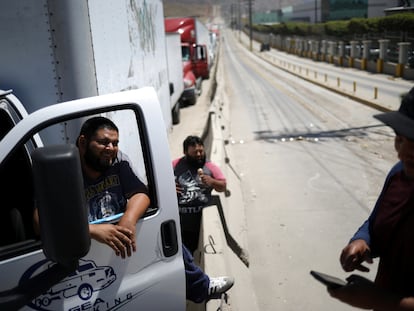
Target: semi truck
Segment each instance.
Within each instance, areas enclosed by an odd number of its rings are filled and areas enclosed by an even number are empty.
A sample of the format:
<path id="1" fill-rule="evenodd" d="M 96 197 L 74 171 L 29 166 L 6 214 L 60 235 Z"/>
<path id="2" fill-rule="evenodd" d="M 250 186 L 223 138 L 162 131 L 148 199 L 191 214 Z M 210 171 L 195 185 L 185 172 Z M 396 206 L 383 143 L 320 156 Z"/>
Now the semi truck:
<path id="1" fill-rule="evenodd" d="M 189 104 L 194 104 L 196 99 L 195 95 L 199 94 L 201 90 L 202 79 L 208 79 L 210 75 L 210 66 L 212 62 L 210 50 L 211 49 L 209 32 L 205 25 L 203 25 L 196 17 L 168 17 L 164 19 L 166 32 L 180 33 L 181 38 L 182 58 L 185 89 L 183 95 L 183 102 Z"/>
<path id="2" fill-rule="evenodd" d="M 0 173 L 2 180 L 0 189 L 2 218 L 0 241 L 0 310 L 185 310 L 185 281 L 176 193 L 166 131 L 160 130 L 164 125 L 163 116 L 155 89 L 151 87 L 79 99 L 47 106 L 28 114 L 25 103 L 21 101 L 10 91 L 0 91 Z M 130 257 L 123 259 L 117 256 L 109 246 L 90 239 L 83 181 L 79 155 L 75 142 L 79 132 L 78 125 L 88 118 L 97 115 L 109 117 L 119 128 L 119 148 L 129 159 L 134 171 L 148 187 L 151 205 L 136 226 L 136 239 L 137 251 Z M 62 137 L 59 142 L 49 139 L 49 132 L 61 128 L 62 124 L 68 125 L 66 132 L 58 132 Z M 39 211 L 40 225 L 40 237 L 33 231 L 33 212 L 36 207 Z"/>
<path id="3" fill-rule="evenodd" d="M 27 108 L 29 112 L 54 103 L 148 86 L 155 87 L 163 113 L 165 128 L 170 131 L 172 124 L 172 113 L 176 111 L 170 98 L 169 75 L 167 64 L 167 55 L 165 38 L 163 6 L 161 0 L 123 0 L 119 1 L 79 0 L 69 1 L 47 0 L 36 1 L 26 0 L 17 1 L 4 0 L 0 12 L 0 37 L 2 44 L 0 51 L 1 64 L 0 77 L 0 89 L 13 89 L 24 104 L 31 103 Z"/>

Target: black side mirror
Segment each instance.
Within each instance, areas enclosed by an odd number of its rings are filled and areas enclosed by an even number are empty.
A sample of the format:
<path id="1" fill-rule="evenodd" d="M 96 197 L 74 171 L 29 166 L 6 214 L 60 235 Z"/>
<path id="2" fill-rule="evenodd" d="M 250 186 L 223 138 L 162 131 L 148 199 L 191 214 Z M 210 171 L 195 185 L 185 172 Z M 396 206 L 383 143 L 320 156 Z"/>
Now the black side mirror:
<path id="1" fill-rule="evenodd" d="M 39 214 L 41 238 L 43 243 L 43 252 L 47 258 L 66 267 L 77 266 L 79 259 L 88 253 L 90 246 L 90 240 L 88 219 L 85 201 L 81 167 L 78 149 L 73 145 L 55 145 L 36 149 L 32 154 L 34 183 L 36 204 L 38 209 Z"/>

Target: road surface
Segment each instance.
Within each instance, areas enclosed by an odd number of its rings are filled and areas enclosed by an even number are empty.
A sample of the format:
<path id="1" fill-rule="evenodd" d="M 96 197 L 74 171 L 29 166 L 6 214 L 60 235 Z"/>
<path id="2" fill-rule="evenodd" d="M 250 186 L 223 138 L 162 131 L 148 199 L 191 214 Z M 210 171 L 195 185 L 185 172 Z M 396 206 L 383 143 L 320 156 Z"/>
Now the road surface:
<path id="1" fill-rule="evenodd" d="M 240 182 L 243 204 L 229 207 L 226 211 L 226 217 L 231 231 L 248 251 L 250 268 L 243 267 L 236 257 L 228 259 L 229 272 L 236 277 L 236 283 L 230 294 L 230 310 L 313 310 L 324 311 L 353 309 L 330 298 L 324 287 L 309 275 L 311 269 L 335 275 L 344 278 L 348 275 L 341 270 L 338 259 L 340 252 L 352 235 L 367 217 L 374 204 L 388 170 L 396 160 L 393 144 L 393 132 L 372 117 L 379 111 L 314 85 L 275 67 L 253 55 L 232 36 L 230 32 L 225 32 L 222 42 L 218 78 L 220 82 L 217 95 L 222 103 L 223 137 L 229 143 L 225 148 L 231 164 L 226 171 L 231 189 L 235 175 Z M 367 277 L 373 280 L 376 263 Z"/>

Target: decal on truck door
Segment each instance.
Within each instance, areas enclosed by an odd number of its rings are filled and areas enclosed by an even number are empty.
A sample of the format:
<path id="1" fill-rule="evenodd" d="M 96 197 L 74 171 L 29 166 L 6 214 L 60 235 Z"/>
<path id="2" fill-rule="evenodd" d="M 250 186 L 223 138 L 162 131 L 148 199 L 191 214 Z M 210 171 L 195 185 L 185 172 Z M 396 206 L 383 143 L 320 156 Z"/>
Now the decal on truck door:
<path id="1" fill-rule="evenodd" d="M 80 260 L 78 269 L 63 280 L 52 287 L 47 291 L 32 301 L 28 306 L 36 310 L 56 310 L 54 303 L 63 299 L 75 296 L 79 297 L 79 305 L 83 304 L 91 298 L 93 293 L 109 287 L 117 278 L 113 268 L 109 266 L 97 266 L 95 262 L 91 260 Z M 107 310 L 113 308 L 114 304 L 109 303 L 98 297 L 95 301 L 86 303 L 91 307 L 79 306 L 68 310 Z M 31 266 L 22 276 L 20 282 L 28 279 L 45 268 L 49 268 L 55 264 L 45 259 Z M 125 297 L 116 299 L 120 304 L 124 304 L 125 300 L 132 299 L 132 293 L 129 298 Z M 100 307 L 96 308 L 97 305 L 101 305 Z"/>

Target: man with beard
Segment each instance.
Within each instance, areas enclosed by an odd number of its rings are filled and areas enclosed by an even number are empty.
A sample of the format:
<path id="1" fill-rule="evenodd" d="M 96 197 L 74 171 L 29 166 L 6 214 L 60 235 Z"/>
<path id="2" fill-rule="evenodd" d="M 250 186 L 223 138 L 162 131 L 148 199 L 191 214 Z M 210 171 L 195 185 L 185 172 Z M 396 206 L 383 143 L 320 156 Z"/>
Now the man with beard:
<path id="1" fill-rule="evenodd" d="M 78 147 L 84 179 L 85 194 L 88 207 L 89 230 L 92 238 L 111 247 L 117 255 L 122 257 L 129 256 L 136 250 L 136 223 L 142 217 L 150 203 L 147 188 L 134 173 L 126 157 L 118 150 L 119 136 L 119 131 L 116 125 L 109 119 L 102 117 L 94 117 L 87 120 L 83 125 L 76 143 Z M 124 213 L 117 224 L 94 224 L 97 220 L 115 215 L 120 213 Z"/>
<path id="2" fill-rule="evenodd" d="M 182 237 L 184 245 L 193 253 L 198 247 L 201 218 L 203 208 L 209 205 L 211 198 L 211 193 L 213 189 L 218 192 L 224 192 L 226 189 L 226 178 L 217 165 L 206 159 L 204 148 L 204 144 L 201 138 L 197 136 L 188 136 L 183 143 L 183 148 L 184 156 L 173 161 L 174 174 L 176 178 L 176 186 L 180 216 Z"/>
<path id="3" fill-rule="evenodd" d="M 119 136 L 119 131 L 116 125 L 109 119 L 102 117 L 94 117 L 89 119 L 83 124 L 76 142 L 79 152 L 84 182 L 84 186 L 88 215 L 90 236 L 99 242 L 106 244 L 113 249 L 116 255 L 123 258 L 131 256 L 136 250 L 136 223 L 144 214 L 150 202 L 146 185 L 142 183 L 132 170 L 127 157 L 118 150 Z M 115 215 L 124 213 L 117 224 L 99 223 L 100 219 Z M 34 212 L 34 230 L 39 235 L 39 218 L 37 208 Z"/>

